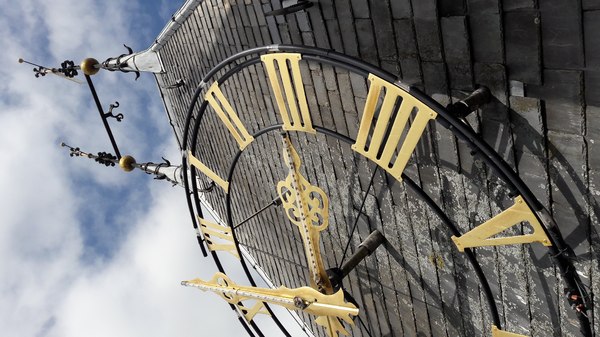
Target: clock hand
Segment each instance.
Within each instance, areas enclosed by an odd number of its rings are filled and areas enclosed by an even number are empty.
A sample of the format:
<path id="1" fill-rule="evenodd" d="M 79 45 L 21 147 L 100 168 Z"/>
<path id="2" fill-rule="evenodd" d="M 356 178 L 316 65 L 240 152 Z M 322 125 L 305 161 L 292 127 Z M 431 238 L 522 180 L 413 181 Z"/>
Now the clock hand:
<path id="1" fill-rule="evenodd" d="M 244 300 L 256 300 L 262 302 L 266 302 L 284 307 L 293 310 L 300 310 L 319 317 L 315 321 L 326 328 L 330 337 L 336 337 L 337 333 L 348 334 L 339 321 L 341 319 L 353 325 L 352 315 L 357 317 L 359 310 L 354 304 L 345 302 L 342 290 L 330 295 L 323 294 L 309 287 L 292 288 L 280 287 L 276 289 L 262 288 L 236 285 L 226 274 L 216 273 L 210 281 L 204 281 L 200 279 L 195 279 L 188 281 L 183 281 L 182 285 L 189 286 L 216 293 L 231 304 L 236 304 Z"/>
<path id="2" fill-rule="evenodd" d="M 289 169 L 289 173 L 285 180 L 278 182 L 277 189 L 285 209 L 287 217 L 299 228 L 303 243 L 309 270 L 311 286 L 323 293 L 332 294 L 333 290 L 322 260 L 319 241 L 320 237 L 319 232 L 327 228 L 328 224 L 328 198 L 322 189 L 309 183 L 300 173 L 300 159 L 289 138 L 288 133 L 282 133 L 283 143 L 283 154 L 286 165 Z"/>

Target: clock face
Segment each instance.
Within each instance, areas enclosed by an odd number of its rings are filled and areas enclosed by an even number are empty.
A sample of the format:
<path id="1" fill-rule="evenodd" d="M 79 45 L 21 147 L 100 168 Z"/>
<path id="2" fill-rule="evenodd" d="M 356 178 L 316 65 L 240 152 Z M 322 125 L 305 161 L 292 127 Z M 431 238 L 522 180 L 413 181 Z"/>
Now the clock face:
<path id="1" fill-rule="evenodd" d="M 547 227 L 554 224 L 530 190 L 518 178 L 506 163 L 465 124 L 418 90 L 400 85 L 389 74 L 354 59 L 316 49 L 278 46 L 278 50 L 260 48 L 229 58 L 204 78 L 185 122 L 184 166 L 189 205 L 201 247 L 213 256 L 219 273 L 210 281 L 197 281 L 197 286 L 221 295 L 238 314 L 250 334 L 261 335 L 260 321 L 273 320 L 286 335 L 284 320 L 271 309 L 274 305 L 294 309 L 318 336 L 392 336 L 507 335 L 505 331 L 526 335 L 533 329 L 552 329 L 552 319 L 561 304 L 544 287 L 528 289 L 521 284 L 557 284 L 545 276 L 553 266 L 548 252 L 560 252 L 560 234 L 549 236 Z M 353 268 L 349 264 L 372 232 L 383 234 L 383 243 Z M 247 276 L 242 279 L 225 275 L 224 261 L 239 263 Z M 278 291 L 270 292 L 257 286 L 256 274 Z M 311 310 L 325 301 L 337 309 L 327 312 Z M 569 272 L 564 281 L 569 286 L 577 285 L 578 279 Z M 558 256 L 558 268 L 567 263 Z"/>

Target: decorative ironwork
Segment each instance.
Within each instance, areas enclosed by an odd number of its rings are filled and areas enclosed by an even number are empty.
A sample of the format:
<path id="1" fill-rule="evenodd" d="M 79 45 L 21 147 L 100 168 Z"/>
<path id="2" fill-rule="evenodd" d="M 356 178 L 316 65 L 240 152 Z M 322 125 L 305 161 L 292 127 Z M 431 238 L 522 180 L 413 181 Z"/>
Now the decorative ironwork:
<path id="1" fill-rule="evenodd" d="M 81 68 L 70 60 L 66 60 L 62 62 L 60 68 L 51 68 L 36 64 L 25 60 L 19 57 L 18 62 L 21 63 L 25 63 L 34 66 L 33 70 L 35 78 L 43 77 L 49 74 L 53 74 L 78 83 L 82 83 L 78 80 L 73 78 L 78 74 L 77 70 Z"/>
<path id="2" fill-rule="evenodd" d="M 326 272 L 320 250 L 320 232 L 326 229 L 329 224 L 328 208 L 329 204 L 329 199 L 323 190 L 317 186 L 311 184 L 300 174 L 301 161 L 287 134 L 283 132 L 283 157 L 285 161 L 285 165 L 289 168 L 289 172 L 285 180 L 280 181 L 277 185 L 277 191 L 283 203 L 286 215 L 291 222 L 298 227 L 303 241 L 308 266 L 311 277 L 311 286 L 321 292 L 329 294 L 334 292 Z"/>
<path id="3" fill-rule="evenodd" d="M 43 77 L 44 76 L 48 73 L 47 72 L 49 69 L 42 66 L 38 66 L 33 68 L 34 75 L 37 79 L 38 78 L 41 76 Z"/>
<path id="4" fill-rule="evenodd" d="M 123 46 L 127 49 L 127 53 L 122 54 L 114 58 L 109 58 L 102 62 L 102 67 L 107 70 L 112 71 L 116 71 L 118 70 L 126 73 L 131 72 L 135 73 L 136 77 L 135 78 L 136 81 L 140 76 L 140 71 L 133 71 L 124 69 L 129 66 L 127 60 L 123 61 L 122 62 L 122 58 L 134 54 L 133 49 L 123 43 Z M 117 67 L 116 69 L 109 63 L 114 60 Z"/>
<path id="5" fill-rule="evenodd" d="M 65 76 L 69 78 L 73 78 L 73 77 L 78 75 L 77 69 L 80 67 L 75 65 L 74 61 L 70 60 L 66 60 L 61 63 L 61 67 L 56 70 L 61 73 Z"/>
<path id="6" fill-rule="evenodd" d="M 155 175 L 154 180 L 165 180 L 171 182 L 174 186 L 179 183 L 168 176 L 168 175 L 161 172 L 161 169 L 171 167 L 171 162 L 163 157 L 160 157 L 163 159 L 163 163 L 157 163 L 150 162 L 139 164 L 140 169 L 146 173 L 150 175 Z"/>
<path id="7" fill-rule="evenodd" d="M 108 112 L 104 114 L 104 117 L 107 118 L 114 118 L 118 121 L 116 122 L 120 122 L 123 120 L 124 116 L 122 113 L 120 113 L 116 115 L 113 114 L 113 109 L 117 108 L 120 106 L 118 101 L 114 101 L 116 102 L 114 104 L 110 104 Z"/>
<path id="8" fill-rule="evenodd" d="M 95 161 L 108 167 L 109 166 L 115 166 L 117 159 L 118 158 L 110 153 L 104 152 L 99 152 L 96 158 L 95 157 Z"/>
<path id="9" fill-rule="evenodd" d="M 82 151 L 79 147 L 72 147 L 64 143 L 59 144 L 63 147 L 69 148 L 71 157 L 84 157 L 88 158 L 93 159 L 100 164 L 107 166 L 115 166 L 118 161 L 117 157 L 110 153 L 104 152 L 100 152 L 96 155 Z"/>

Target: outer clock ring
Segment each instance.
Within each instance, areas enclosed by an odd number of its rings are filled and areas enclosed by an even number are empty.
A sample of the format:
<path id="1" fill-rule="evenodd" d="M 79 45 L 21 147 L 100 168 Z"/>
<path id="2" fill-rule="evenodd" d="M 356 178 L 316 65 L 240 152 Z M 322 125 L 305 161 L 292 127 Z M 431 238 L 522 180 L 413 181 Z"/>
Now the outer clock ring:
<path id="1" fill-rule="evenodd" d="M 577 293 L 581 301 L 585 302 L 586 295 L 568 254 L 569 248 L 565 243 L 555 222 L 530 190 L 503 159 L 469 127 L 454 116 L 437 102 L 417 89 L 403 85 L 393 75 L 359 60 L 335 52 L 314 48 L 294 46 L 273 45 L 248 50 L 229 57 L 214 68 L 205 76 L 199 85 L 189 106 L 183 140 L 192 137 L 192 143 L 183 144 L 182 149 L 186 152 L 191 149 L 193 155 L 200 121 L 209 103 L 205 99 L 196 112 L 197 102 L 201 94 L 218 73 L 224 73 L 216 82 L 222 83 L 243 68 L 260 62 L 261 55 L 277 52 L 300 53 L 303 59 L 320 62 L 342 68 L 362 75 L 366 77 L 372 74 L 383 80 L 400 88 L 433 111 L 438 115 L 437 122 L 443 127 L 448 129 L 457 137 L 465 141 L 474 150 L 482 154 L 481 158 L 493 172 L 521 197 L 522 202 L 528 206 L 534 220 L 541 224 L 540 228 L 550 244 L 548 248 L 550 255 L 554 257 L 563 277 L 564 282 L 571 291 Z M 470 248 L 465 246 L 464 250 L 481 282 L 495 326 L 501 326 L 494 298 L 484 274 Z M 194 222 L 194 227 L 198 227 L 195 216 L 198 212 L 200 216 L 199 190 L 195 178 L 191 186 L 188 178 L 189 159 L 184 152 L 183 162 L 184 182 L 186 190 L 192 193 L 187 195 L 189 208 Z M 466 233 L 460 233 L 445 216 L 442 210 L 415 184 L 405 177 L 404 181 L 409 187 L 414 188 L 448 227 L 450 232 L 459 238 Z M 589 319 L 582 312 L 577 314 L 584 335 L 591 335 Z M 243 150 L 238 152 L 229 170 L 227 181 L 231 181 L 236 162 Z M 223 271 L 215 251 L 211 252 L 219 270 Z M 252 284 L 254 282 L 242 257 L 241 262 Z M 190 170 L 189 174 L 194 178 L 195 174 L 195 170 Z M 199 243 L 204 252 L 204 246 L 199 237 Z M 235 232 L 231 232 L 236 243 Z M 231 218 L 228 223 L 231 227 Z"/>

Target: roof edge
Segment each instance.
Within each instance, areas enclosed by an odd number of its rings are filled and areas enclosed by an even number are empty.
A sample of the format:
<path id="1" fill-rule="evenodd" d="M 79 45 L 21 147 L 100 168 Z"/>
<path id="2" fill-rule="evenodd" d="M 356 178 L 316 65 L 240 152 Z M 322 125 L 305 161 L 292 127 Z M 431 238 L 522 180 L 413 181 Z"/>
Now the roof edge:
<path id="1" fill-rule="evenodd" d="M 159 34 L 152 45 L 149 49 L 154 52 L 158 52 L 170 39 L 186 20 L 196 9 L 204 0 L 187 0 L 181 8 L 173 15 L 171 19 Z"/>

